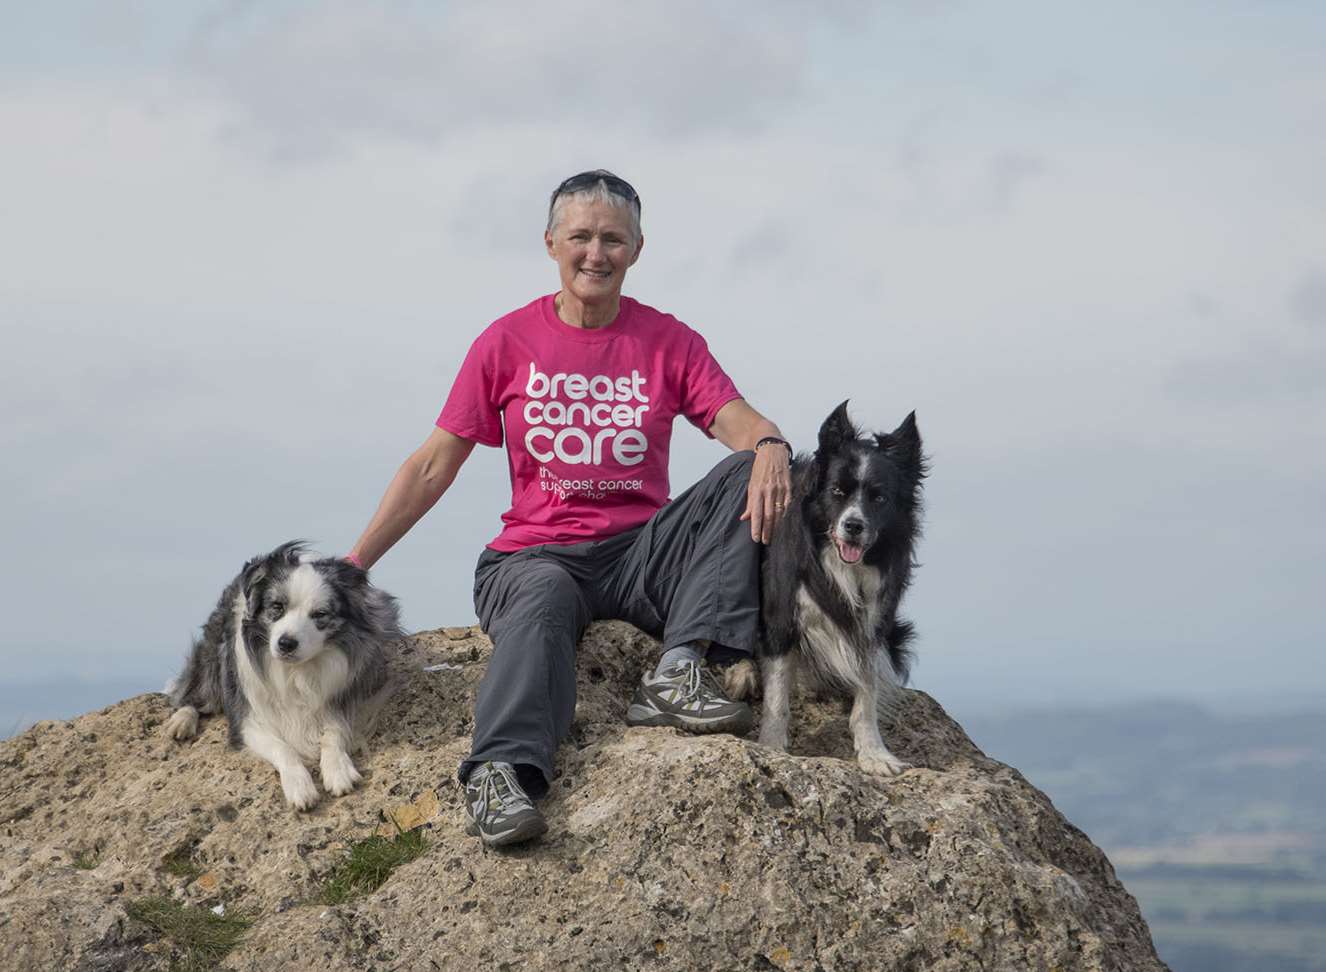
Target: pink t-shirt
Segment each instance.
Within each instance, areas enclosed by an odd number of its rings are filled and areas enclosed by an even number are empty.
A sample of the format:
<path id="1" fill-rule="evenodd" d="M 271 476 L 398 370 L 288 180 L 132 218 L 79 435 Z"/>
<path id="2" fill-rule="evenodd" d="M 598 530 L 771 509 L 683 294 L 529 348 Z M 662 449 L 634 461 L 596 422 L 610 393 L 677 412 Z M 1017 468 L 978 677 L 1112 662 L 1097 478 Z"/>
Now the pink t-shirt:
<path id="1" fill-rule="evenodd" d="M 495 321 L 472 344 L 436 424 L 457 435 L 493 447 L 506 441 L 513 495 L 511 509 L 501 516 L 505 527 L 488 546 L 503 552 L 543 543 L 566 544 L 606 538 L 643 523 L 669 499 L 668 458 L 672 422 L 679 413 L 707 434 L 720 407 L 741 396 L 712 356 L 703 338 L 677 319 L 623 296 L 616 320 L 601 329 L 581 329 L 563 323 L 556 314 L 553 295 L 547 295 Z"/>

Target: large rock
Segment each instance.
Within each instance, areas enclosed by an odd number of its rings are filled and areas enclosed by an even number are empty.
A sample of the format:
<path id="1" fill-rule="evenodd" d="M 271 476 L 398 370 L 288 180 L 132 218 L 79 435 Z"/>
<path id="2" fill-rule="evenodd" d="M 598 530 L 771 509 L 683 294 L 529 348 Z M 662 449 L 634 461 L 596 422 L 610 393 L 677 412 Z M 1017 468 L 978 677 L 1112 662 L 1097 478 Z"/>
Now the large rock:
<path id="1" fill-rule="evenodd" d="M 173 744 L 159 730 L 169 708 L 161 695 L 143 695 L 67 723 L 42 722 L 0 747 L 0 967 L 18 969 L 140 969 L 169 967 L 170 950 L 124 911 L 128 900 L 158 894 L 251 912 L 257 921 L 224 967 L 358 969 L 656 969 L 1161 970 L 1145 922 L 1104 855 L 1016 771 L 984 756 L 930 696 L 906 691 L 884 724 L 893 751 L 919 767 L 894 780 L 863 775 L 851 760 L 845 712 L 836 701 L 799 700 L 795 708 L 793 754 L 774 753 L 746 739 L 624 727 L 622 719 L 629 693 L 656 644 L 624 624 L 591 627 L 579 654 L 581 697 L 571 739 L 559 755 L 560 774 L 544 807 L 552 828 L 544 841 L 508 852 L 487 851 L 465 833 L 454 768 L 468 747 L 471 704 L 490 646 L 479 632 L 456 628 L 416 635 L 397 662 L 402 684 L 359 765 L 366 778 L 359 790 L 301 815 L 285 806 L 274 770 L 251 756 L 226 750 L 223 721 L 213 718 L 192 744 Z M 437 787 L 441 810 L 428 824 L 428 853 L 397 870 L 379 891 L 334 908 L 315 903 L 322 877 L 343 857 L 346 843 L 377 831 L 387 811 Z M 190 858 L 202 876 L 172 875 L 166 862 Z"/>

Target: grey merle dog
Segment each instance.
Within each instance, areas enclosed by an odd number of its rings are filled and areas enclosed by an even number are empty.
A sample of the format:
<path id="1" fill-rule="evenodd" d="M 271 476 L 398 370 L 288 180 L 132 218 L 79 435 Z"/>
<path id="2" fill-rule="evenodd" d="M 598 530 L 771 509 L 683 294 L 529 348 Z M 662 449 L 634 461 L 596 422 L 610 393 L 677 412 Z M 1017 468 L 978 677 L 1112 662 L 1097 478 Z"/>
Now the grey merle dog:
<path id="1" fill-rule="evenodd" d="M 899 604 L 909 585 L 920 528 L 921 484 L 928 470 L 913 412 L 893 432 L 866 437 L 850 420 L 845 401 L 822 423 L 814 456 L 799 455 L 792 465 L 792 499 L 767 551 L 762 569 L 762 642 L 757 654 L 764 687 L 759 742 L 782 750 L 787 747 L 792 683 L 798 672 L 852 697 L 850 724 L 859 765 L 868 771 L 893 776 L 908 767 L 886 747 L 879 732 L 877 708 L 883 692 L 906 683 L 910 664 L 911 623 L 898 617 Z M 756 674 L 751 662 L 739 662 L 726 672 L 726 687 L 735 698 L 750 695 Z"/>
<path id="2" fill-rule="evenodd" d="M 232 748 L 246 747 L 277 768 L 286 800 L 300 810 L 312 808 L 320 797 L 307 765 L 318 764 L 324 789 L 335 796 L 350 792 L 362 778 L 350 756 L 385 699 L 389 685 L 385 645 L 402 637 L 396 599 L 371 585 L 364 570 L 344 560 L 315 557 L 297 540 L 249 561 L 225 589 L 192 648 L 182 673 L 165 689 L 176 709 L 164 728 L 176 740 L 196 735 L 200 714 L 225 713 Z"/>

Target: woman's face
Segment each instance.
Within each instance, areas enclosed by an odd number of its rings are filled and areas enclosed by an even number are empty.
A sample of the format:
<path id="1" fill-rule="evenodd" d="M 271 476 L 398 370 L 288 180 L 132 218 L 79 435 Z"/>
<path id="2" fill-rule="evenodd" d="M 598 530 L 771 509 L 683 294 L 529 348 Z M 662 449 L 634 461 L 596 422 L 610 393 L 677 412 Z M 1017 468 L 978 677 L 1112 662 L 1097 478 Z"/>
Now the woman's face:
<path id="1" fill-rule="evenodd" d="M 635 240 L 630 213 L 626 207 L 618 207 L 602 201 L 573 198 L 561 205 L 560 217 L 551 232 L 545 232 L 545 243 L 549 254 L 558 264 L 562 290 L 583 302 L 592 303 L 619 296 L 627 270 L 639 256 L 644 239 Z"/>

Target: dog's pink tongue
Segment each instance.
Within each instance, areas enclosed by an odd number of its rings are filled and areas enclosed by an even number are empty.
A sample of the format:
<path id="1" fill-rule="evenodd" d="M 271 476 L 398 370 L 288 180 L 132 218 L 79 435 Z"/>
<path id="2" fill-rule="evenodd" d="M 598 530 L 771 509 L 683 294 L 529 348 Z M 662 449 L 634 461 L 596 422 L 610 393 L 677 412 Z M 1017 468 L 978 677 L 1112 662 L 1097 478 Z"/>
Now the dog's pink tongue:
<path id="1" fill-rule="evenodd" d="M 859 561 L 863 553 L 863 547 L 846 542 L 840 539 L 836 539 L 837 548 L 841 559 L 847 563 L 855 563 Z"/>

